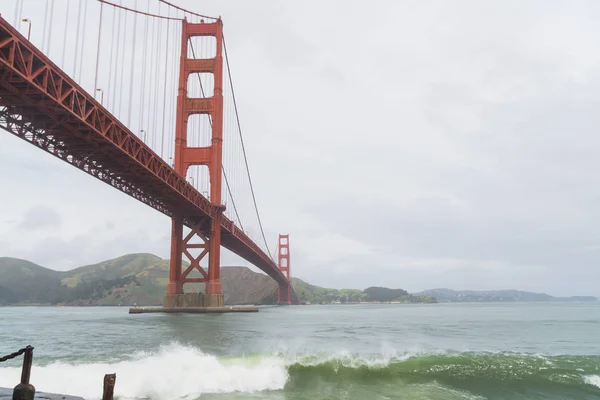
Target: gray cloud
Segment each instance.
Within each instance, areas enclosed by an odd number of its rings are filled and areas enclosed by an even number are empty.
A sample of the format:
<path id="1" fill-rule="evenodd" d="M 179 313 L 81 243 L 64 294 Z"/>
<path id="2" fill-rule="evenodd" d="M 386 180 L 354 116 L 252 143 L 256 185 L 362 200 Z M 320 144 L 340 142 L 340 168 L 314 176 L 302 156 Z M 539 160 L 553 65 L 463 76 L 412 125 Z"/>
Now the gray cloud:
<path id="1" fill-rule="evenodd" d="M 61 216 L 57 211 L 51 208 L 43 206 L 39 206 L 28 210 L 25 214 L 22 220 L 18 223 L 18 228 L 22 230 L 34 230 L 50 228 L 58 228 L 61 224 Z"/>

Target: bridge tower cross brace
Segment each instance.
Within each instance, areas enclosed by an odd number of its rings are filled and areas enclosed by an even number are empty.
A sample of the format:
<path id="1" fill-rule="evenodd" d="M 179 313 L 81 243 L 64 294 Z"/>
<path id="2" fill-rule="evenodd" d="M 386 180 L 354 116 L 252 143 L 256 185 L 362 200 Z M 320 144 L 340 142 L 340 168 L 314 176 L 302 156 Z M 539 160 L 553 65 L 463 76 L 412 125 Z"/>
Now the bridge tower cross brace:
<path id="1" fill-rule="evenodd" d="M 193 165 L 206 165 L 209 171 L 210 185 L 210 200 L 213 206 L 212 218 L 201 218 L 180 214 L 172 216 L 171 252 L 169 281 L 164 303 L 164 307 L 193 306 L 222 307 L 224 302 L 220 279 L 221 221 L 225 207 L 221 203 L 223 122 L 223 89 L 222 23 L 221 18 L 211 23 L 189 23 L 185 18 L 182 22 L 182 35 L 176 121 L 174 168 L 181 177 L 186 177 L 188 168 Z M 211 145 L 206 147 L 188 147 L 187 142 L 187 126 L 189 117 L 195 114 L 208 114 L 212 120 Z M 195 73 L 212 73 L 214 80 L 214 91 L 212 97 L 202 98 L 191 98 L 187 96 L 188 78 Z M 216 38 L 216 54 L 214 58 L 204 59 L 188 58 L 188 43 L 191 37 L 211 36 Z M 184 296 L 183 285 L 187 282 L 204 282 L 206 286 L 206 295 L 204 299 Z M 192 223 L 192 230 L 184 239 L 183 234 L 183 223 L 184 219 Z M 182 255 L 186 255 L 190 262 L 190 267 L 182 272 Z M 187 278 L 188 274 L 195 269 L 202 273 L 202 278 Z M 200 262 L 208 253 L 208 273 L 200 266 Z M 202 248 L 199 257 L 193 257 L 188 250 L 192 248 Z M 195 236 L 199 237 L 204 244 L 190 244 L 190 239 Z"/>
<path id="2" fill-rule="evenodd" d="M 280 233 L 279 237 L 278 248 L 278 266 L 279 268 L 287 278 L 287 285 L 279 285 L 278 294 L 278 304 L 291 304 L 290 260 L 289 245 L 289 234 L 284 235 Z"/>

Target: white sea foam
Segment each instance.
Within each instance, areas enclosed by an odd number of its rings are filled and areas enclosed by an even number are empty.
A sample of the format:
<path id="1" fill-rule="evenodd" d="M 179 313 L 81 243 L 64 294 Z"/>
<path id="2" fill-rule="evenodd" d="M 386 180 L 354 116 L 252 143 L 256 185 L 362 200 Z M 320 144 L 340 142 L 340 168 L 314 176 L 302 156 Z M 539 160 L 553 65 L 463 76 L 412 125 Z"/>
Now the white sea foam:
<path id="1" fill-rule="evenodd" d="M 584 377 L 584 380 L 586 384 L 592 385 L 597 387 L 600 388 L 600 375 L 589 375 Z"/>
<path id="2" fill-rule="evenodd" d="M 338 367 L 351 368 L 357 368 L 366 367 L 375 369 L 378 368 L 384 368 L 395 362 L 404 361 L 416 355 L 408 353 L 405 354 L 391 353 L 376 355 L 359 355 L 351 353 L 347 351 L 339 351 L 341 352 L 326 354 L 286 354 L 285 358 L 287 365 L 297 364 L 307 367 L 317 366 L 328 363 Z"/>
<path id="3" fill-rule="evenodd" d="M 283 389 L 288 377 L 287 369 L 285 363 L 281 358 L 271 357 L 219 359 L 214 356 L 203 353 L 197 349 L 176 344 L 162 347 L 157 353 L 138 354 L 133 360 L 114 363 L 70 364 L 57 362 L 44 366 L 34 366 L 32 370 L 31 381 L 39 391 L 79 395 L 89 400 L 101 398 L 103 377 L 107 373 L 117 373 L 115 395 L 123 399 L 150 398 L 154 400 L 167 399 L 195 398 L 205 393 L 254 392 Z M 21 368 L 0 368 L 0 386 L 13 387 L 20 379 Z"/>

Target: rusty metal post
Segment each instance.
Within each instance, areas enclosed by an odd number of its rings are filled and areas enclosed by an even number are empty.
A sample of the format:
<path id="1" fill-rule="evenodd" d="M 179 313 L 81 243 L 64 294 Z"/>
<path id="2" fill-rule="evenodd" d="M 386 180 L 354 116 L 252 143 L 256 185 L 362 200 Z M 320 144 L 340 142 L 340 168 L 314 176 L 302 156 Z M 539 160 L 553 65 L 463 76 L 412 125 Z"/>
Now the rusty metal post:
<path id="1" fill-rule="evenodd" d="M 33 356 L 33 346 L 27 346 L 24 355 L 23 365 L 22 370 L 21 381 L 20 383 L 24 385 L 28 385 L 30 380 L 31 371 Z"/>
<path id="2" fill-rule="evenodd" d="M 104 377 L 103 387 L 103 391 L 102 400 L 113 400 L 114 398 L 114 389 L 116 381 L 116 374 L 106 374 Z"/>
<path id="3" fill-rule="evenodd" d="M 33 356 L 33 346 L 27 346 L 24 350 L 24 357 L 22 370 L 21 381 L 13 390 L 12 400 L 33 400 L 35 396 L 35 387 L 29 383 L 30 379 Z"/>

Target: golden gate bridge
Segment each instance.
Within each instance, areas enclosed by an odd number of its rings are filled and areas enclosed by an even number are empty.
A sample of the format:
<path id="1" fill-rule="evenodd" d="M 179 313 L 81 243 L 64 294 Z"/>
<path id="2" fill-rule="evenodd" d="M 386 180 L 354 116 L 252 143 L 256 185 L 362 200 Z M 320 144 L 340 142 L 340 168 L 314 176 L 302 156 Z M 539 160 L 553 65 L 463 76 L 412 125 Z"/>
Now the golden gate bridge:
<path id="1" fill-rule="evenodd" d="M 164 303 L 165 308 L 192 307 L 223 308 L 224 300 L 220 279 L 221 246 L 229 250 L 263 271 L 278 283 L 278 303 L 283 304 L 297 303 L 297 298 L 291 287 L 289 235 L 279 235 L 275 252 L 271 253 L 264 230 L 251 177 L 221 18 L 199 14 L 164 0 L 138 0 L 111 2 L 103 0 L 49 0 L 44 2 L 43 21 L 33 21 L 27 14 L 40 4 L 31 0 L 14 1 L 12 24 L 0 16 L 0 127 L 5 130 L 170 217 L 172 221 L 169 278 Z M 205 283 L 205 293 L 185 293 L 185 283 Z"/>

